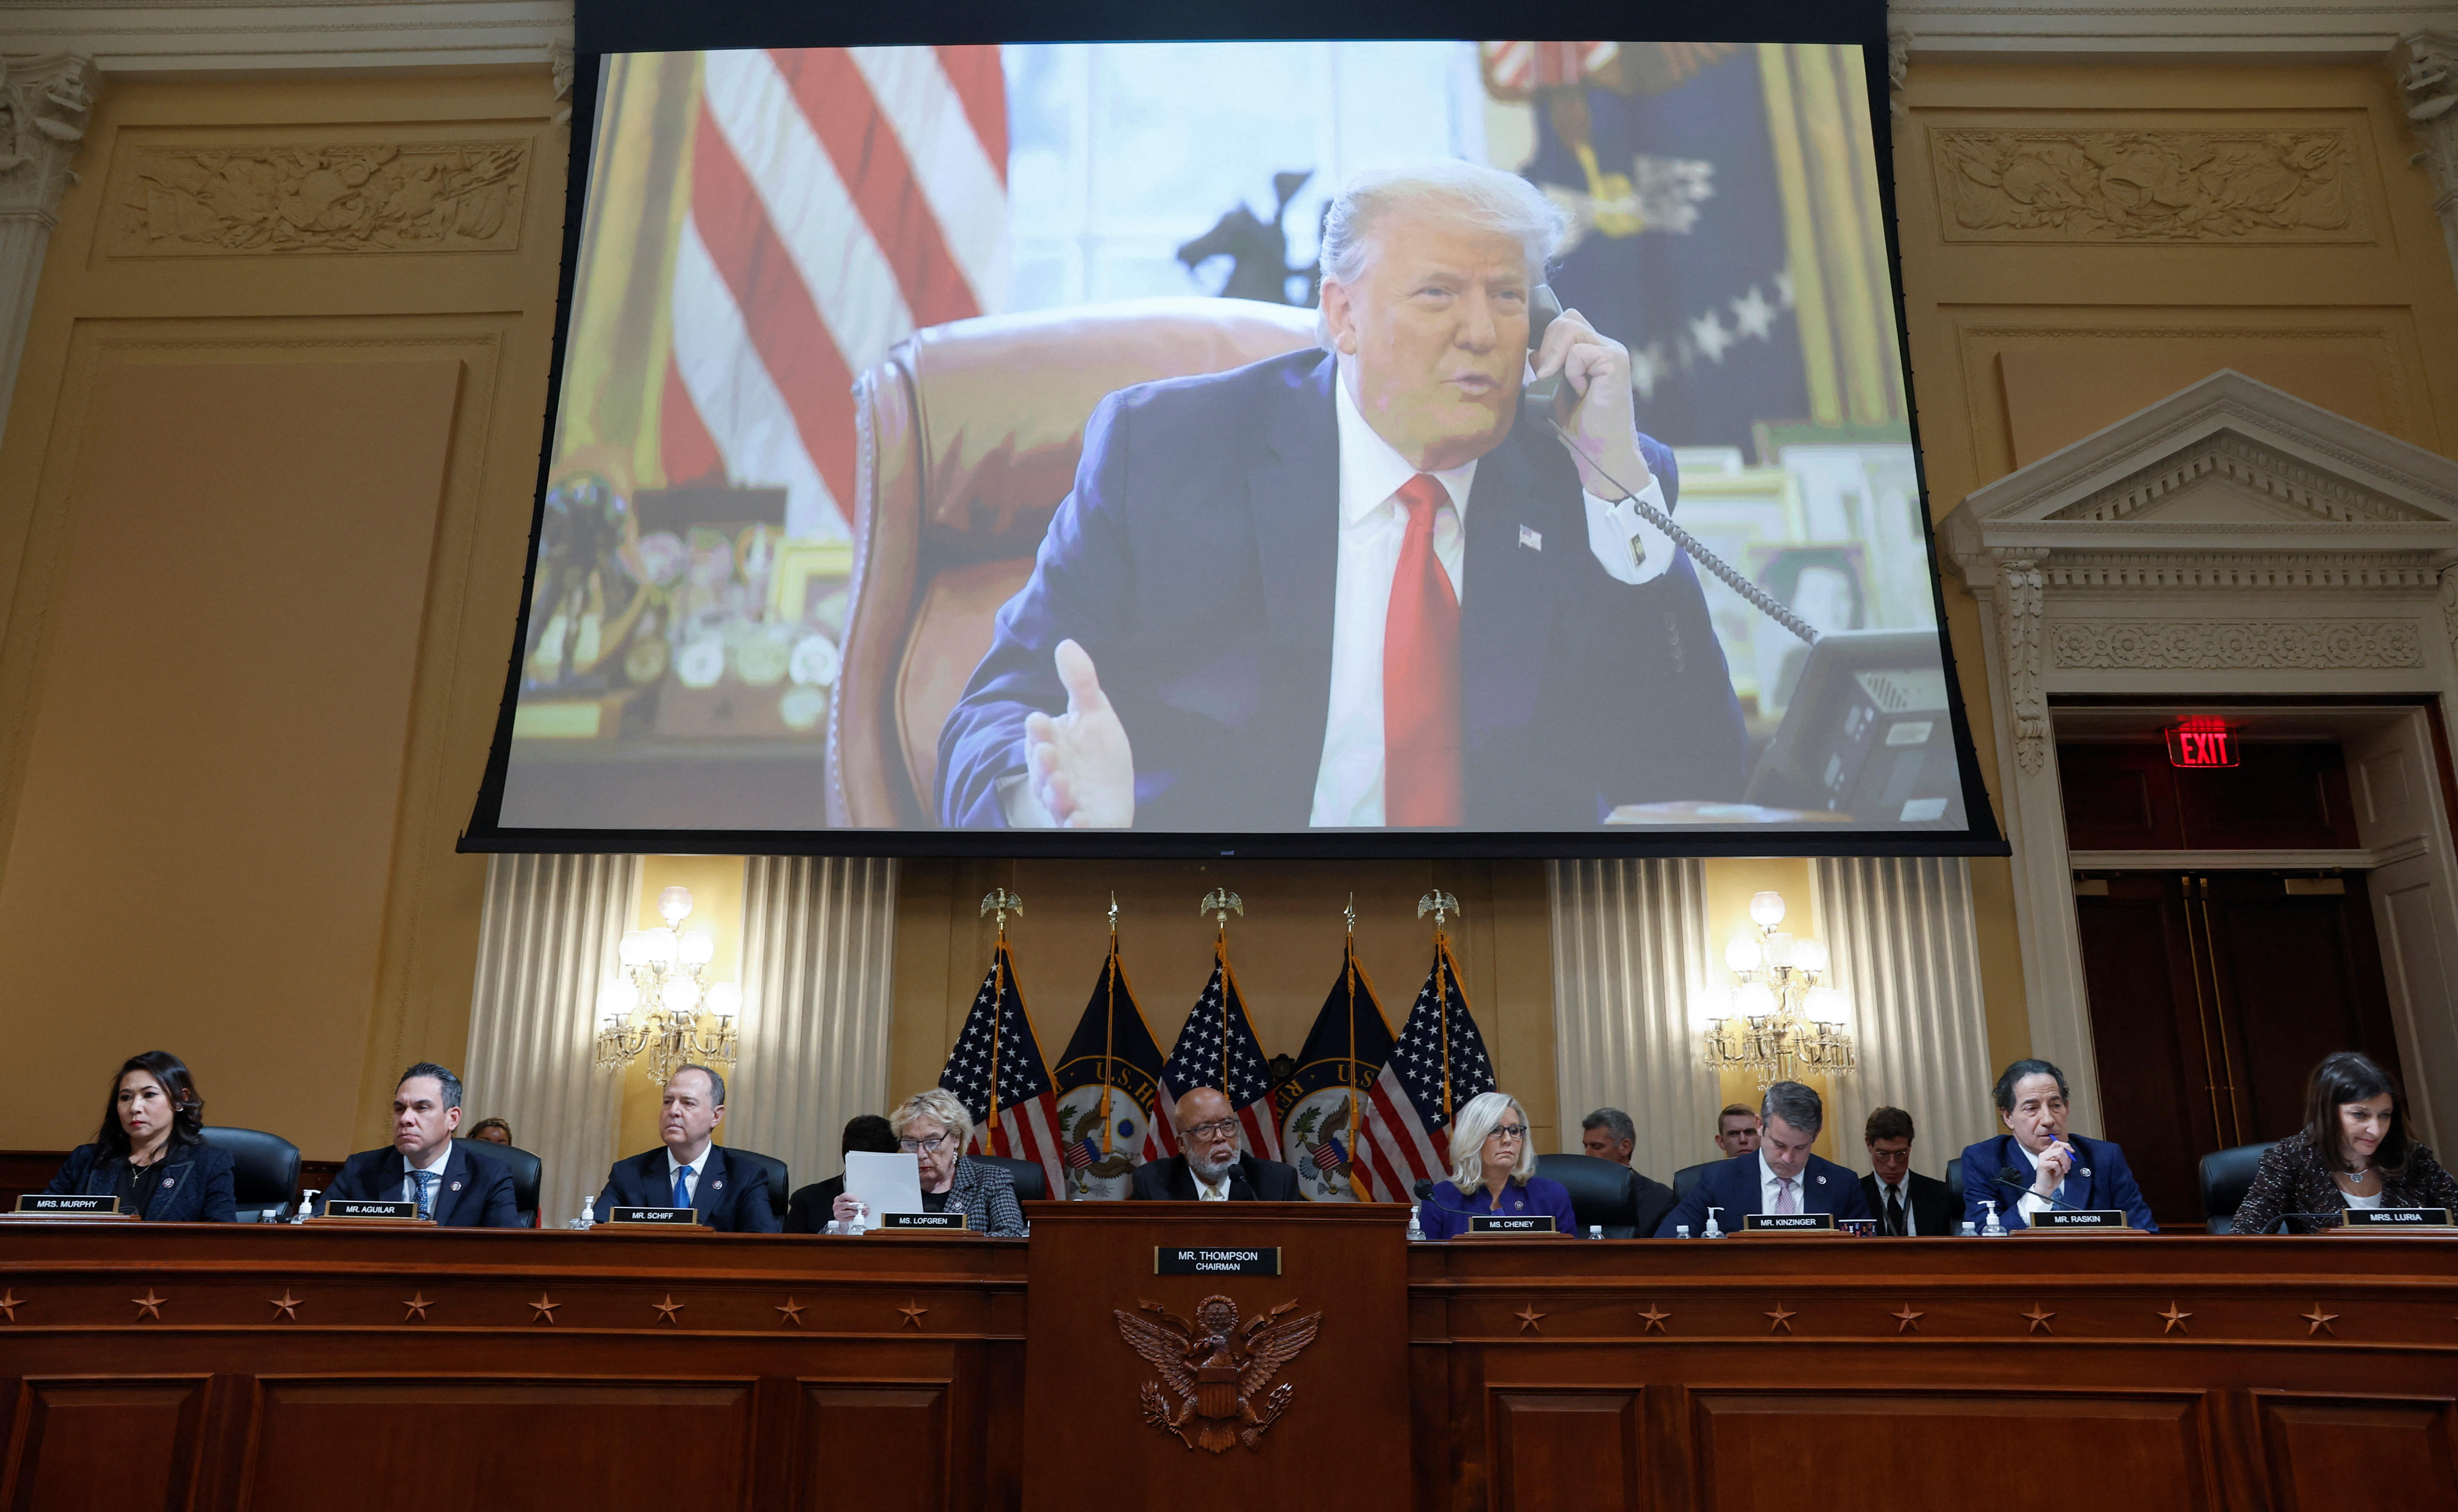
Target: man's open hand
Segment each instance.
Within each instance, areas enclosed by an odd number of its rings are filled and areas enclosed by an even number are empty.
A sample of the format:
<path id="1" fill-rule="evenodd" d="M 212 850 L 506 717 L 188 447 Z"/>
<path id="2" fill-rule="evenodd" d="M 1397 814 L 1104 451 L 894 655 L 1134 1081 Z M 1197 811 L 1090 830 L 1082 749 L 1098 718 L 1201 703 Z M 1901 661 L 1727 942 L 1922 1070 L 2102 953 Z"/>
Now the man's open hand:
<path id="1" fill-rule="evenodd" d="M 1134 763 L 1128 735 L 1102 690 L 1092 658 L 1076 641 L 1066 638 L 1055 648 L 1054 666 L 1068 694 L 1068 711 L 1056 718 L 1037 711 L 1028 715 L 1025 726 L 1028 782 L 1033 797 L 1060 828 L 1123 828 L 1132 825 L 1135 811 Z"/>

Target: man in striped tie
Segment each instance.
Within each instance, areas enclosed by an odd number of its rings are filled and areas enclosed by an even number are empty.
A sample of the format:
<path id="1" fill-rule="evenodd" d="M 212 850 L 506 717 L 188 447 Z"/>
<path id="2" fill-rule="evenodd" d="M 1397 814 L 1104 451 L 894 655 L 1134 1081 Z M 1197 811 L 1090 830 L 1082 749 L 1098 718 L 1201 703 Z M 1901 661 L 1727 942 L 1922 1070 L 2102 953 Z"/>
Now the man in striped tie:
<path id="1" fill-rule="evenodd" d="M 1671 509 L 1677 490 L 1671 452 L 1635 428 L 1629 352 L 1569 311 L 1530 341 L 1544 268 L 1563 236 L 1562 215 L 1521 177 L 1481 165 L 1447 160 L 1358 175 L 1332 200 L 1323 238 L 1320 345 L 1222 373 L 1134 386 L 1107 397 L 1090 419 L 1073 491 L 1054 515 L 1030 581 L 997 616 L 993 643 L 941 733 L 939 813 L 946 824 L 1281 831 L 1315 825 L 1562 830 L 1594 826 L 1620 802 L 1737 797 L 1744 770 L 1743 726 L 1695 572 L 1630 500 Z M 1523 383 L 1559 377 L 1552 404 L 1521 404 Z"/>

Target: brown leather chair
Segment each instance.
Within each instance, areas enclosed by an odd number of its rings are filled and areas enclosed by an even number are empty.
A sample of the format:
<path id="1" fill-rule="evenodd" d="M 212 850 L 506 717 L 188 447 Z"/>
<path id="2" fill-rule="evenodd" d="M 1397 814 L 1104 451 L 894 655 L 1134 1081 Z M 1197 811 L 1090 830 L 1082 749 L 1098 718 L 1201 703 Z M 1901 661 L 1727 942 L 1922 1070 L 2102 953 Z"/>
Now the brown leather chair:
<path id="1" fill-rule="evenodd" d="M 916 332 L 855 383 L 858 450 L 854 559 L 842 673 L 830 713 L 828 821 L 835 826 L 935 828 L 938 735 L 992 637 L 992 615 L 1024 585 L 1051 517 L 1072 487 L 1086 422 L 1101 397 L 1133 383 L 1225 370 L 1314 343 L 1312 310 L 1228 299 L 1177 298 L 958 321 Z"/>

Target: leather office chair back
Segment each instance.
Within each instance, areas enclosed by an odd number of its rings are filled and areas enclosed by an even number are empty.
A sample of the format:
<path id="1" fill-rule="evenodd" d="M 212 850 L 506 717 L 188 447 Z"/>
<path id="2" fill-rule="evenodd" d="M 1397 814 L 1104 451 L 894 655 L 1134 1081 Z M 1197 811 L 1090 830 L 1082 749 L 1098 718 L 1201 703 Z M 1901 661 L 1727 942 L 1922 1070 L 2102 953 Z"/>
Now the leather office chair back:
<path id="1" fill-rule="evenodd" d="M 492 1160 L 510 1170 L 521 1227 L 539 1228 L 538 1213 L 543 1167 L 542 1158 L 531 1152 L 489 1141 L 455 1137 L 454 1143 L 479 1159 Z"/>
<path id="2" fill-rule="evenodd" d="M 728 1158 L 757 1165 L 767 1172 L 770 1200 L 774 1213 L 781 1224 L 787 1211 L 791 1195 L 788 1168 L 782 1160 L 761 1153 L 728 1146 L 726 1151 Z"/>
<path id="3" fill-rule="evenodd" d="M 2198 1188 L 2207 1232 L 2215 1234 L 2234 1232 L 2234 1214 L 2242 1204 L 2263 1156 L 2276 1142 L 2270 1141 L 2224 1149 L 2205 1155 L 2198 1164 Z M 2283 1232 L 2284 1219 L 2272 1232 Z"/>
<path id="4" fill-rule="evenodd" d="M 1962 1157 L 1958 1155 L 1949 1159 L 1943 1178 L 1958 1204 L 1964 1201 Z"/>
<path id="5" fill-rule="evenodd" d="M 234 1160 L 233 1183 L 236 1216 L 241 1222 L 282 1222 L 290 1215 L 297 1198 L 301 1153 L 296 1146 L 281 1136 L 257 1129 L 207 1125 L 201 1130 L 205 1144 L 229 1152 Z"/>
<path id="6" fill-rule="evenodd" d="M 1132 383 L 1227 370 L 1314 343 L 1314 311 L 1239 300 L 1177 298 L 956 321 L 916 332 L 857 381 L 854 394 L 859 443 L 854 511 L 855 552 L 842 670 L 830 710 L 828 821 L 833 825 L 931 827 L 934 811 L 940 729 L 991 639 L 991 615 L 1024 585 L 1051 516 L 1072 487 L 1087 419 L 1105 395 Z"/>
<path id="7" fill-rule="evenodd" d="M 996 1167 L 1010 1173 L 1019 1201 L 1043 1201 L 1049 1199 L 1049 1182 L 1046 1169 L 1038 1162 L 984 1154 L 968 1156 L 982 1165 Z"/>
<path id="8" fill-rule="evenodd" d="M 1671 1184 L 1677 1197 L 1685 1198 L 1696 1186 L 1705 1171 L 1719 1162 L 1710 1161 L 1680 1169 L 1675 1172 Z"/>
<path id="9" fill-rule="evenodd" d="M 1592 1227 L 1601 1227 L 1606 1238 L 1637 1237 L 1638 1180 L 1632 1169 L 1619 1163 L 1575 1153 L 1548 1153 L 1535 1158 L 1535 1174 L 1561 1184 L 1568 1191 L 1579 1234 L 1584 1236 Z"/>

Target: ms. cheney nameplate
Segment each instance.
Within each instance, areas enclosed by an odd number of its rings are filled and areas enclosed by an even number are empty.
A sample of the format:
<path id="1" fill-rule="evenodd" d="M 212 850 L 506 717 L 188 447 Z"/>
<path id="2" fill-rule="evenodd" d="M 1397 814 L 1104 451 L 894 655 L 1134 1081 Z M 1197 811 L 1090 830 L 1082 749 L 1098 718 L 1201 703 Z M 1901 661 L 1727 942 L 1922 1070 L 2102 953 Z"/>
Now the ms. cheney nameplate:
<path id="1" fill-rule="evenodd" d="M 1826 1213 L 1784 1214 L 1743 1214 L 1739 1232 L 1758 1234 L 1787 1233 L 1838 1233 L 1834 1215 Z"/>
<path id="2" fill-rule="evenodd" d="M 1276 1277 L 1281 1274 L 1279 1247 L 1255 1248 L 1159 1246 L 1156 1248 L 1155 1274 L 1252 1275 Z"/>
<path id="3" fill-rule="evenodd" d="M 2342 1212 L 2340 1227 L 2347 1229 L 2416 1230 L 2447 1230 L 2452 1227 L 2451 1210 L 2437 1208 L 2387 1207 L 2372 1209 L 2346 1209 Z"/>
<path id="4" fill-rule="evenodd" d="M 2026 1218 L 2031 1232 L 2116 1232 L 2129 1230 L 2126 1215 L 2121 1210 L 2073 1210 L 2046 1209 Z"/>
<path id="5" fill-rule="evenodd" d="M 1468 1232 L 1474 1235 L 1552 1234 L 1558 1232 L 1555 1218 L 1550 1214 L 1514 1215 L 1472 1214 L 1468 1217 Z"/>

